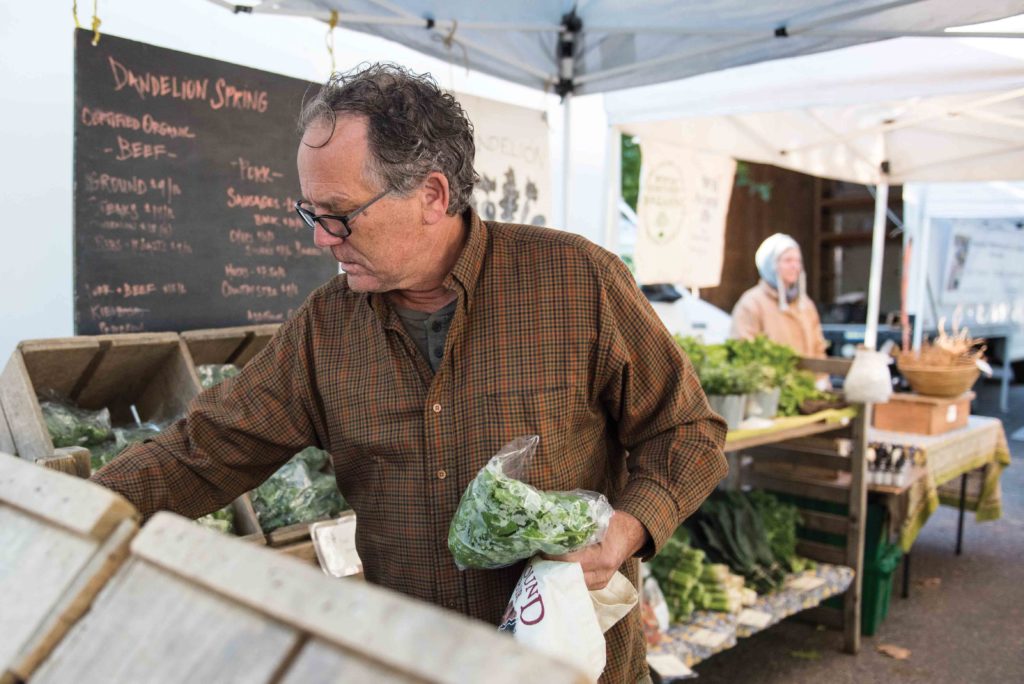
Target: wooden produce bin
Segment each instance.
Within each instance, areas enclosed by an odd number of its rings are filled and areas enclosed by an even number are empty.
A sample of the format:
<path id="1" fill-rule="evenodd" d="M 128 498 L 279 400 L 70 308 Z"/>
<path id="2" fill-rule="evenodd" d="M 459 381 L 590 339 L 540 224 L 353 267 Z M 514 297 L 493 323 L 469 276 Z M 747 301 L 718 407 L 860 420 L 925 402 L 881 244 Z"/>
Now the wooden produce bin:
<path id="1" fill-rule="evenodd" d="M 232 327 L 194 330 L 181 332 L 181 337 L 185 344 L 193 367 L 206 364 L 232 364 L 241 368 L 267 345 L 281 324 L 267 324 L 265 325 Z"/>
<path id="2" fill-rule="evenodd" d="M 77 681 L 187 681 L 206 682 L 237 681 L 298 683 L 387 682 L 583 682 L 587 679 L 572 667 L 525 648 L 491 626 L 362 582 L 331 578 L 292 559 L 202 529 L 171 513 L 158 513 L 131 543 L 131 554 L 86 614 L 35 672 L 31 684 Z"/>
<path id="3" fill-rule="evenodd" d="M 135 423 L 130 408 L 134 404 L 142 420 L 159 423 L 169 421 L 185 414 L 190 402 L 200 391 L 200 385 L 184 343 L 176 333 L 139 333 L 33 340 L 20 342 L 0 376 L 0 400 L 18 457 L 36 462 L 47 461 L 69 454 L 55 448 L 46 427 L 38 396 L 52 393 L 88 410 L 109 409 L 113 426 Z M 233 502 L 238 534 L 263 540 L 247 495 Z M 70 467 L 57 467 L 69 473 Z"/>
<path id="4" fill-rule="evenodd" d="M 948 398 L 927 396 L 914 393 L 894 393 L 888 403 L 875 405 L 873 423 L 875 429 L 930 435 L 939 434 L 966 426 L 970 412 L 970 405 L 975 395 L 971 390 L 957 397 Z"/>
<path id="5" fill-rule="evenodd" d="M 75 621 L 88 610 L 92 600 L 128 553 L 128 545 L 137 530 L 137 513 L 128 502 L 113 492 L 87 481 L 33 465 L 28 461 L 0 453 L 0 621 L 0 683 L 26 681 L 37 666 L 52 650 Z"/>

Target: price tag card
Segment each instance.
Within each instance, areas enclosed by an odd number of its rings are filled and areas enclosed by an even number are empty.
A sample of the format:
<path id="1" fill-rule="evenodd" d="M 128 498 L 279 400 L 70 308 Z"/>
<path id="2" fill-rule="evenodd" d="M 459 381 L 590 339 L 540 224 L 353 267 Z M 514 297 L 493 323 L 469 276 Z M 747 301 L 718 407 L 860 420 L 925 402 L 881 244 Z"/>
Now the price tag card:
<path id="1" fill-rule="evenodd" d="M 647 654 L 647 661 L 649 666 L 655 670 L 663 679 L 682 678 L 693 678 L 695 674 L 683 661 L 673 654 Z"/>
<path id="2" fill-rule="evenodd" d="M 717 632 L 708 629 L 700 628 L 694 632 L 685 636 L 685 640 L 698 645 L 711 649 L 719 647 L 727 640 L 729 635 L 727 633 Z"/>
<path id="3" fill-rule="evenodd" d="M 763 629 L 769 625 L 772 619 L 772 614 L 747 608 L 741 611 L 738 616 L 738 623 L 755 629 Z"/>
<path id="4" fill-rule="evenodd" d="M 789 588 L 801 591 L 809 591 L 817 588 L 825 584 L 825 579 L 812 575 L 804 575 L 791 581 L 788 585 Z"/>

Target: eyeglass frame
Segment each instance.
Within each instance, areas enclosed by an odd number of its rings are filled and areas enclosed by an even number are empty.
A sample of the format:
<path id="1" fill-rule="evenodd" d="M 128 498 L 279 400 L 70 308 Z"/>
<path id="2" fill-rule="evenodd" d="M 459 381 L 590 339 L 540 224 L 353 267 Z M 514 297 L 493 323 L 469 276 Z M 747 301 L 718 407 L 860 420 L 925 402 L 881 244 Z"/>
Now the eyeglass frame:
<path id="1" fill-rule="evenodd" d="M 294 206 L 296 211 L 305 224 L 315 231 L 317 224 L 329 235 L 342 239 L 351 236 L 352 230 L 350 223 L 354 218 L 391 192 L 390 188 L 385 190 L 363 205 L 344 215 L 322 214 L 318 215 L 303 206 L 304 200 L 296 201 Z M 340 221 L 347 232 L 342 235 L 331 230 L 322 219 L 334 219 Z"/>

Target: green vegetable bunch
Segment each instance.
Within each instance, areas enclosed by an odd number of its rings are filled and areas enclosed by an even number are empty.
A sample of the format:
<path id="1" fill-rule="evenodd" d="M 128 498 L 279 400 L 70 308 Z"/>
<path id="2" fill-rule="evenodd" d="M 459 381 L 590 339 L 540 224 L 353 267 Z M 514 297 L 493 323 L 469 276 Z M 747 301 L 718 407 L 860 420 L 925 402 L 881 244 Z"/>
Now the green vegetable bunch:
<path id="1" fill-rule="evenodd" d="M 813 561 L 797 556 L 797 528 L 800 523 L 798 508 L 794 505 L 783 502 L 773 495 L 761 490 L 756 490 L 748 493 L 748 498 L 757 515 L 762 522 L 767 538 L 768 543 L 776 560 L 793 573 L 798 573 L 813 566 Z"/>
<path id="2" fill-rule="evenodd" d="M 563 554 L 600 541 L 613 511 L 604 495 L 580 490 L 569 492 L 542 492 L 514 477 L 512 473 L 525 471 L 524 462 L 532 456 L 539 438 L 534 436 L 516 440 L 505 447 L 482 468 L 464 493 L 450 526 L 448 545 L 458 567 L 491 569 L 507 566 L 540 553 Z"/>
<path id="3" fill-rule="evenodd" d="M 803 370 L 796 370 L 784 378 L 779 399 L 779 414 L 788 416 L 799 415 L 801 406 L 805 401 L 830 398 L 831 394 L 817 389 L 815 375 L 809 371 Z"/>
<path id="4" fill-rule="evenodd" d="M 204 526 L 226 534 L 233 534 L 235 517 L 234 512 L 230 505 L 219 510 L 197 519 L 196 522 Z"/>
<path id="5" fill-rule="evenodd" d="M 256 489 L 252 493 L 252 502 L 264 533 L 286 526 L 302 522 L 310 522 L 335 516 L 348 507 L 337 488 L 334 476 L 318 471 L 328 459 L 326 452 L 311 446 L 297 454 Z"/>
<path id="6" fill-rule="evenodd" d="M 711 559 L 718 563 L 724 563 L 734 572 L 742 576 L 760 593 L 766 593 L 780 587 L 786 575 L 786 570 L 777 560 L 770 546 L 767 534 L 759 517 L 746 497 L 738 492 L 729 492 L 723 495 L 707 499 L 692 520 L 692 529 L 697 546 L 705 550 Z"/>
<path id="7" fill-rule="evenodd" d="M 100 444 L 112 438 L 112 431 L 109 411 L 105 408 L 95 411 L 89 411 L 60 401 L 42 401 L 40 405 L 46 426 L 55 447 L 91 446 Z"/>

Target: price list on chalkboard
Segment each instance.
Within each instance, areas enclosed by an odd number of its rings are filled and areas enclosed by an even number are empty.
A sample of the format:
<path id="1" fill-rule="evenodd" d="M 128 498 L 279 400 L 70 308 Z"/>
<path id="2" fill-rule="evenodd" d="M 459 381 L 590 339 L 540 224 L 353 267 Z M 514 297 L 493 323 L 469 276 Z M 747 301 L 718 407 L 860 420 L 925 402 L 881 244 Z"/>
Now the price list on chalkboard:
<path id="1" fill-rule="evenodd" d="M 300 194 L 295 158 L 298 141 L 295 124 L 304 95 L 317 86 L 300 80 L 105 35 L 96 47 L 91 44 L 91 32 L 80 30 L 76 34 L 75 115 L 75 328 L 77 334 L 167 331 L 285 321 L 311 291 L 337 274 L 337 262 L 313 244 L 312 235 L 292 209 Z"/>

